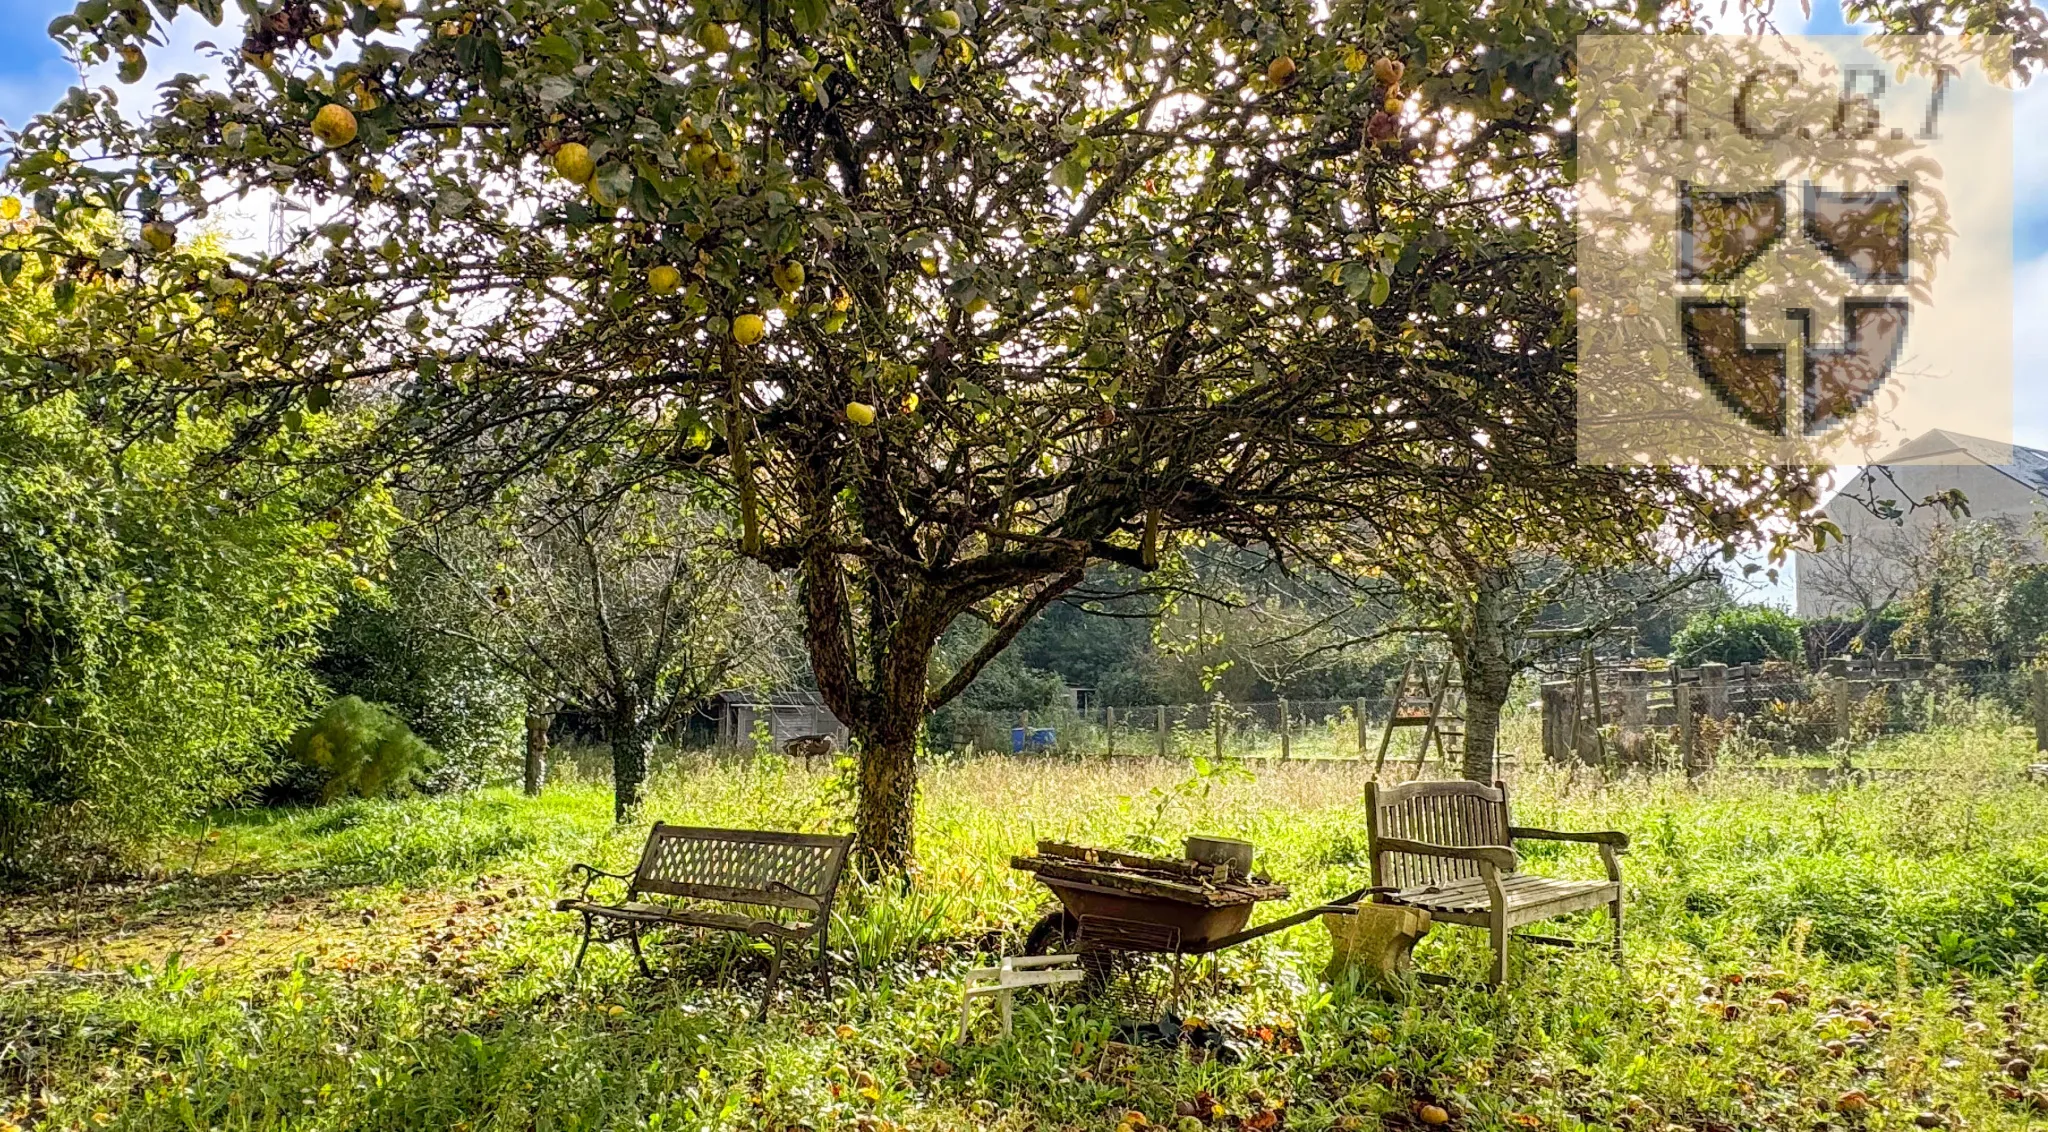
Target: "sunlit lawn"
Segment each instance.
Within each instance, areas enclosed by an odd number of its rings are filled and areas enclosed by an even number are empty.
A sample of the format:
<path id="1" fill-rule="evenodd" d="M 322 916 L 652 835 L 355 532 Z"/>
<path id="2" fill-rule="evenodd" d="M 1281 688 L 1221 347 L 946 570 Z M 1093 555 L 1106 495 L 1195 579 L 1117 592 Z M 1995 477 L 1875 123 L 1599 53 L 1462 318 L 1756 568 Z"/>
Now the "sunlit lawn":
<path id="1" fill-rule="evenodd" d="M 1697 786 L 1523 768 L 1513 784 L 1519 823 L 1630 831 L 1627 979 L 1596 954 L 1518 948 L 1509 994 L 1424 988 L 1396 1002 L 1321 984 L 1327 937 L 1314 922 L 1224 954 L 1189 1007 L 1234 1040 L 1234 1059 L 1132 1041 L 1114 1008 L 1081 1000 L 1030 1000 L 1006 1042 L 984 1012 L 968 1045 L 956 1044 L 958 972 L 1018 943 L 1046 895 L 1007 861 L 1041 837 L 1163 851 L 1192 831 L 1247 837 L 1300 905 L 1364 884 L 1363 773 L 1357 762 L 1264 762 L 1199 771 L 1189 761 L 980 758 L 931 765 L 924 780 L 917 886 L 848 891 L 832 933 L 840 979 L 822 996 L 800 966 L 767 1025 L 749 1023 L 761 959 L 725 937 L 676 940 L 644 981 L 625 954 L 599 948 L 572 984 L 573 919 L 548 910 L 573 859 L 628 868 L 645 828 L 613 828 L 604 786 L 569 782 L 531 800 L 513 792 L 222 816 L 161 849 L 157 880 L 6 899 L 0 998 L 0 1127 L 602 1128 L 1113 1128 L 1140 1122 L 1243 1128 L 1420 1127 L 1434 1105 L 1458 1128 L 1899 1128 L 1936 1116 L 1959 1127 L 2026 1127 L 2038 1094 L 2002 1066 L 2033 1055 L 2043 1013 L 2030 984 L 2048 937 L 2048 795 L 2022 781 L 2032 736 L 1990 726 L 1885 741 L 1884 763 L 1922 770 L 1861 787 L 1801 789 L 1788 777 L 1720 775 Z M 771 759 L 674 761 L 661 772 L 643 816 L 696 824 L 832 829 L 849 806 L 841 780 Z M 1423 966 L 1473 978 L 1485 958 L 1482 933 L 1440 927 L 1419 953 Z M 1597 876 L 1590 850 L 1528 845 L 1526 868 Z"/>

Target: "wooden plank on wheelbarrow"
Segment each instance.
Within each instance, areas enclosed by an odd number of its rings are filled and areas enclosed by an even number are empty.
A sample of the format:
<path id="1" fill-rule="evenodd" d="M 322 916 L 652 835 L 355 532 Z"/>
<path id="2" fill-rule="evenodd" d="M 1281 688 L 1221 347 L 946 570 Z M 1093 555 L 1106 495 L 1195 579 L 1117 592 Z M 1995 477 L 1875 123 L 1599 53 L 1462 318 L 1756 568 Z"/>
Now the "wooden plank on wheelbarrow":
<path id="1" fill-rule="evenodd" d="M 1080 846 L 1043 839 L 1037 842 L 1037 856 L 1047 858 L 1061 858 L 1092 865 L 1117 866 L 1143 871 L 1154 871 L 1177 876 L 1189 876 L 1209 872 L 1208 868 L 1192 861 L 1158 858 L 1115 850 Z"/>
<path id="2" fill-rule="evenodd" d="M 1044 878 L 1115 889 L 1135 895 L 1169 900 L 1180 903 L 1216 907 L 1287 898 L 1289 891 L 1285 886 L 1269 884 L 1234 884 L 1222 887 L 1174 880 L 1108 866 L 1093 866 L 1062 858 L 1012 857 L 1012 867 L 1032 872 Z"/>

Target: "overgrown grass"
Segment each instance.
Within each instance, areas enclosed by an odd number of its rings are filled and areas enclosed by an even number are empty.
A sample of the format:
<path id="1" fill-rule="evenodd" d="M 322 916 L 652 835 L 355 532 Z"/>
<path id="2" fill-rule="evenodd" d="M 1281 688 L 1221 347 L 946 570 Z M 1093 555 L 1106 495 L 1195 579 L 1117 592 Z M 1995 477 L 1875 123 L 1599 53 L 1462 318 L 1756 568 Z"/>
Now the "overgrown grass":
<path id="1" fill-rule="evenodd" d="M 1045 894 L 1007 861 L 1041 836 L 1158 851 L 1199 830 L 1247 836 L 1301 905 L 1365 882 L 1361 768 L 1335 761 L 1207 769 L 1176 761 L 1058 762 L 986 757 L 928 767 L 920 816 L 921 871 L 914 889 L 852 886 L 832 931 L 840 978 L 828 997 L 798 978 L 767 1025 L 748 1022 L 761 958 L 727 938 L 678 939 L 644 981 L 626 956 L 599 949 L 572 983 L 573 921 L 546 910 L 572 859 L 626 867 L 644 831 L 613 826 L 603 785 L 571 782 L 533 800 L 509 793 L 223 815 L 163 849 L 164 882 L 11 901 L 0 998 L 0 1126 L 159 1128 L 1112 1128 L 1134 1120 L 1246 1129 L 1420 1127 L 1428 1104 L 1459 1128 L 1901 1128 L 1923 1114 L 1957 1126 L 2022 1128 L 2048 1099 L 2001 1067 L 2033 1056 L 2042 1011 L 2032 988 L 2048 941 L 2048 793 L 2021 781 L 2031 736 L 1986 726 L 1885 741 L 1884 761 L 1919 773 L 1815 789 L 1801 776 L 1599 782 L 1543 768 L 1514 781 L 1518 820 L 1531 825 L 1629 830 L 1630 974 L 1623 979 L 1596 952 L 1516 951 L 1509 994 L 1425 988 L 1393 1002 L 1321 983 L 1327 937 L 1315 923 L 1222 954 L 1192 1006 L 1233 1040 L 1231 1059 L 1134 1042 L 1112 1009 L 1080 1001 L 1031 999 L 1006 1042 L 982 1013 L 969 1044 L 956 1044 L 958 972 L 1018 943 Z M 644 816 L 680 823 L 835 828 L 845 808 L 844 784 L 768 758 L 724 763 L 679 759 L 657 775 Z M 1421 949 L 1423 965 L 1473 978 L 1485 960 L 1482 933 L 1443 927 Z M 1564 875 L 1598 875 L 1584 846 L 1528 845 L 1527 868 Z"/>

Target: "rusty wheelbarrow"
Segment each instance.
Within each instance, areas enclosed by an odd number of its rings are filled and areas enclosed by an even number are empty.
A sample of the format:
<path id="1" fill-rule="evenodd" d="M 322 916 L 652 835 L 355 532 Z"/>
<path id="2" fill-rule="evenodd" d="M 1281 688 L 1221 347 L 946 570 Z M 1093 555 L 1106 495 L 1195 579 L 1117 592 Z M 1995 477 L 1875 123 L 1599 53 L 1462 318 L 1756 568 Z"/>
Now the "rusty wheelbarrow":
<path id="1" fill-rule="evenodd" d="M 1057 898 L 1061 907 L 1044 915 L 1030 930 L 1023 950 L 1032 955 L 1072 952 L 1081 954 L 1091 985 L 1100 986 L 1120 955 L 1152 954 L 1178 957 L 1206 955 L 1304 923 L 1327 913 L 1354 913 L 1356 902 L 1379 890 L 1371 887 L 1254 927 L 1247 927 L 1257 903 L 1287 899 L 1289 888 L 1235 865 L 1167 859 L 1041 840 L 1034 855 L 1013 857 L 1012 867 L 1033 873 Z"/>

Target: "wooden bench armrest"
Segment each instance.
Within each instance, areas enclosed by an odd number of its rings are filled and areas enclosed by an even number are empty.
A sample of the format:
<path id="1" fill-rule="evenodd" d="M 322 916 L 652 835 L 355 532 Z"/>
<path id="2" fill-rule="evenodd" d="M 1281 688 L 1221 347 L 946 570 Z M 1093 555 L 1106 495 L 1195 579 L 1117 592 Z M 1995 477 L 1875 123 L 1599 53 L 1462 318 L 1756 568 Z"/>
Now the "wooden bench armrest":
<path id="1" fill-rule="evenodd" d="M 1509 831 L 1512 840 L 1544 840 L 1585 843 L 1611 846 L 1618 851 L 1626 851 L 1630 843 L 1629 835 L 1618 831 L 1555 831 L 1532 827 L 1510 826 Z"/>
<path id="2" fill-rule="evenodd" d="M 1395 852 L 1479 862 L 1502 872 L 1514 872 L 1519 866 L 1519 856 L 1512 848 L 1505 846 L 1478 846 L 1456 847 L 1398 838 L 1381 836 L 1372 845 L 1373 852 Z"/>

